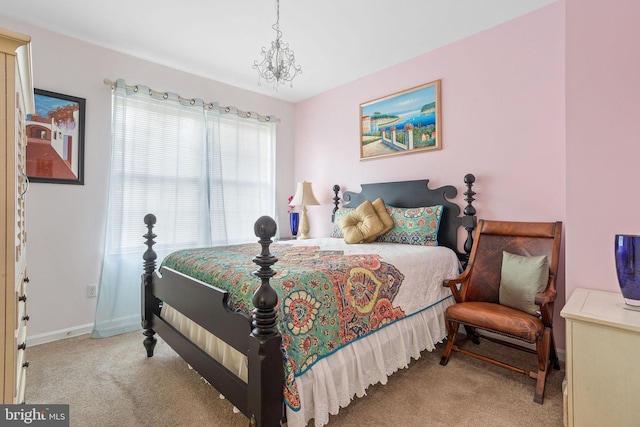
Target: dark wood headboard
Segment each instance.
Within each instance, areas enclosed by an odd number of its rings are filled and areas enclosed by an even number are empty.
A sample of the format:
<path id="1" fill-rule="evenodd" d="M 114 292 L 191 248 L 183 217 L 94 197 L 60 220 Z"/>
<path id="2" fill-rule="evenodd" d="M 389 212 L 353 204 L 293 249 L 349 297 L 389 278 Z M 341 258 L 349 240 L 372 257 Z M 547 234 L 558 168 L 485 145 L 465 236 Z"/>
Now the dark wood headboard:
<path id="1" fill-rule="evenodd" d="M 472 189 L 475 178 L 473 174 L 468 174 L 463 178 L 467 189 L 464 194 L 467 204 L 464 210 L 450 199 L 457 197 L 458 191 L 455 186 L 449 185 L 433 189 L 428 188 L 429 179 L 407 181 L 361 184 L 362 191 L 358 193 L 349 191 L 344 192 L 342 198 L 344 202 L 342 207 L 355 208 L 366 200 L 373 201 L 379 197 L 383 199 L 385 204 L 397 207 L 406 208 L 440 205 L 444 207 L 438 235 L 438 244 L 450 248 L 455 251 L 461 261 L 466 265 L 473 241 L 472 233 L 476 225 L 476 209 L 472 204 L 475 193 Z M 458 228 L 463 227 L 468 232 L 462 252 L 458 247 Z M 338 194 L 341 188 L 336 184 L 333 188 L 335 194 L 333 214 L 339 207 L 340 198 Z M 462 210 L 464 216 L 459 216 Z"/>

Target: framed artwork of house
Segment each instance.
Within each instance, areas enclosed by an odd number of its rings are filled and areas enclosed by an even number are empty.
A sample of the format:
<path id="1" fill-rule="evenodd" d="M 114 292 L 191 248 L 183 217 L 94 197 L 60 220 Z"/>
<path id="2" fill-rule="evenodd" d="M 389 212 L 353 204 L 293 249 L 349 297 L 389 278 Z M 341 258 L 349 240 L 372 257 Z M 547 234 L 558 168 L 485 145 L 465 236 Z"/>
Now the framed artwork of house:
<path id="1" fill-rule="evenodd" d="M 360 160 L 442 149 L 441 131 L 440 92 L 441 79 L 426 84 L 380 98 L 360 105 L 361 127 L 360 150 Z"/>
<path id="2" fill-rule="evenodd" d="M 35 112 L 27 116 L 26 127 L 27 145 L 26 154 L 27 176 L 31 182 L 40 182 L 84 185 L 84 141 L 85 99 L 34 88 Z"/>

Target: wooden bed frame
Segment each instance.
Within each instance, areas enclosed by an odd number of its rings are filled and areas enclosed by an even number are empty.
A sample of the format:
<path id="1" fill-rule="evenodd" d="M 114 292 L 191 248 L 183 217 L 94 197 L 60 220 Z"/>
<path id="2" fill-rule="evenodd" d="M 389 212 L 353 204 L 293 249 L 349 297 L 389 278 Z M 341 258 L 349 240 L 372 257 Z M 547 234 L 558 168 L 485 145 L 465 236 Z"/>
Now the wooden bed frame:
<path id="1" fill-rule="evenodd" d="M 157 341 L 155 334 L 159 334 L 180 356 L 248 418 L 250 426 L 279 426 L 285 419 L 285 406 L 283 402 L 283 358 L 281 348 L 282 338 L 276 326 L 278 297 L 268 280 L 277 273 L 271 268 L 278 260 L 270 252 L 271 239 L 276 235 L 277 225 L 271 217 L 263 216 L 256 221 L 254 230 L 262 250 L 253 260 L 259 267 L 254 273 L 262 282 L 253 299 L 254 308 L 250 315 L 234 312 L 228 308 L 229 293 L 225 291 L 166 267 L 156 271 L 157 255 L 153 249 L 157 235 L 152 232 L 157 217 L 150 213 L 143 218 L 148 230 L 145 236 L 147 249 L 144 255 L 144 273 L 142 277 L 142 324 L 144 339 L 143 343 L 148 357 L 152 356 Z M 437 242 L 454 250 L 464 266 L 468 260 L 472 244 L 472 233 L 476 225 L 475 209 L 472 204 L 476 193 L 471 189 L 476 178 L 470 173 L 463 178 L 466 185 L 464 216 L 460 217 L 461 208 L 450 200 L 458 194 L 455 186 L 446 186 L 435 189 L 428 189 L 429 179 L 422 180 L 369 184 L 363 184 L 361 193 L 344 192 L 344 207 L 356 207 L 365 200 L 372 200 L 382 196 L 386 204 L 399 207 L 444 206 Z M 248 365 L 248 383 L 244 382 L 163 319 L 160 314 L 163 301 L 168 304 L 246 356 Z M 463 252 L 459 251 L 457 232 L 462 226 L 467 233 Z M 338 209 L 340 187 L 335 185 L 334 212 Z"/>

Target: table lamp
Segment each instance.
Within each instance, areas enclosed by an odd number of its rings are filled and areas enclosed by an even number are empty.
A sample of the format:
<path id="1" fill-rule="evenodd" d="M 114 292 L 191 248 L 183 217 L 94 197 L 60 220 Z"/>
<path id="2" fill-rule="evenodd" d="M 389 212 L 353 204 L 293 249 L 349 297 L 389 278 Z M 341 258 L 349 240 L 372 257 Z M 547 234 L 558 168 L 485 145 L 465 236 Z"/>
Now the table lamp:
<path id="1" fill-rule="evenodd" d="M 300 235 L 297 239 L 308 239 L 309 226 L 306 214 L 306 205 L 318 205 L 320 204 L 315 197 L 312 190 L 312 186 L 310 182 L 304 181 L 302 182 L 298 182 L 296 192 L 289 206 L 301 206 Z"/>

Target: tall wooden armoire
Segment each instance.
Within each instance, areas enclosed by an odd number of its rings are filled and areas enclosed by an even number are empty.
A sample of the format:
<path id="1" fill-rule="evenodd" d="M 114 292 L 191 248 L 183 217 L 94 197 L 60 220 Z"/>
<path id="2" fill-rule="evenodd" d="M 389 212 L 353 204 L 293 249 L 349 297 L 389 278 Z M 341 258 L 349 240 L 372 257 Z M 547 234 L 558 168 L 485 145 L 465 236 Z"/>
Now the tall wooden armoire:
<path id="1" fill-rule="evenodd" d="M 26 173 L 26 151 L 27 137 L 25 131 L 26 115 L 33 112 L 34 104 L 31 70 L 30 37 L 0 28 L 0 275 L 3 289 L 0 295 L 0 337 L 2 344 L 0 348 L 0 396 L 3 404 L 23 403 L 25 398 L 25 383 L 28 364 L 26 356 L 26 325 L 28 320 L 26 287 L 28 280 L 26 272 L 26 194 L 28 187 L 28 179 Z"/>

